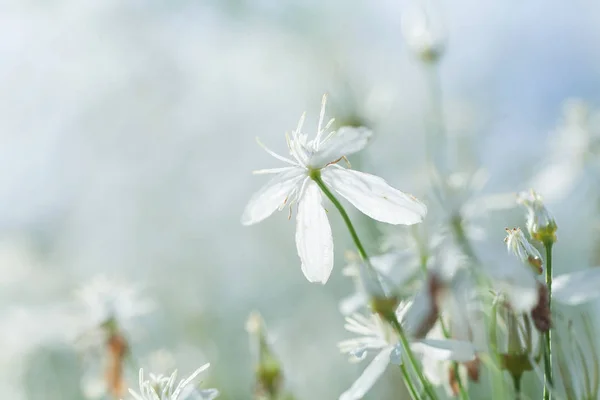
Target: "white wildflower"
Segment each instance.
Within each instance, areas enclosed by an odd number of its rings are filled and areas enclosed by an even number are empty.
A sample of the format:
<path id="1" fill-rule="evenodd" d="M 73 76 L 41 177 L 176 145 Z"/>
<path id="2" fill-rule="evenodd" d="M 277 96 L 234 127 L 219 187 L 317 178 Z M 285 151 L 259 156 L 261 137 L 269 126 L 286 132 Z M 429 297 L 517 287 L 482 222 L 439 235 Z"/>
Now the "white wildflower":
<path id="1" fill-rule="evenodd" d="M 364 148 L 371 136 L 371 131 L 365 128 L 343 127 L 336 131 L 327 132 L 333 120 L 323 127 L 326 99 L 324 95 L 316 136 L 313 140 L 309 140 L 306 134 L 302 133 L 304 114 L 300 120 L 298 126 L 287 138 L 288 149 L 293 159 L 281 156 L 263 146 L 268 153 L 279 160 L 288 163 L 288 167 L 254 171 L 258 174 L 276 174 L 271 180 L 251 198 L 242 216 L 242 224 L 249 225 L 257 223 L 268 217 L 276 210 L 298 202 L 296 237 L 296 243 L 303 273 L 310 282 L 326 283 L 333 267 L 333 240 L 327 215 L 322 203 L 321 191 L 314 179 L 319 175 L 326 186 L 339 194 L 368 216 L 381 222 L 411 225 L 422 221 L 427 211 L 426 206 L 413 197 L 391 187 L 380 177 L 344 168 L 336 164 L 342 159 Z"/>
<path id="2" fill-rule="evenodd" d="M 439 13 L 430 1 L 420 1 L 418 5 L 414 5 L 406 10 L 402 16 L 402 29 L 406 42 L 409 47 L 422 61 L 430 63 L 435 62 L 440 58 L 444 50 L 446 42 L 446 35 L 445 28 Z"/>
<path id="3" fill-rule="evenodd" d="M 198 369 L 187 378 L 175 385 L 176 381 L 177 371 L 175 371 L 168 377 L 161 375 L 156 375 L 150 374 L 149 379 L 144 379 L 143 368 L 139 372 L 139 394 L 129 388 L 129 391 L 134 400 L 211 400 L 216 398 L 219 393 L 216 389 L 199 390 L 190 385 L 193 380 L 211 365 L 207 363 Z"/>
<path id="4" fill-rule="evenodd" d="M 359 314 L 355 314 L 346 318 L 345 329 L 360 336 L 339 343 L 339 347 L 342 352 L 350 355 L 350 360 L 355 362 L 365 359 L 369 353 L 376 353 L 376 355 L 357 380 L 340 396 L 340 400 L 357 400 L 362 398 L 381 376 L 389 364 L 401 365 L 403 361 L 403 352 L 402 347 L 394 330 L 373 313 L 369 317 Z M 414 339 L 410 345 L 412 351 L 421 357 L 429 357 L 436 360 L 452 360 L 462 362 L 473 360 L 476 352 L 474 346 L 469 342 L 454 340 L 422 339 Z M 409 317 L 409 313 L 424 309 L 421 304 L 415 304 L 421 301 L 416 299 L 412 302 L 400 304 L 397 312 L 398 318 L 402 325 L 407 325 L 407 332 L 411 331 L 410 326 L 416 315 Z M 420 320 L 427 316 L 420 315 Z"/>
<path id="5" fill-rule="evenodd" d="M 584 101 L 577 99 L 568 99 L 563 106 L 563 118 L 559 125 L 550 138 L 550 145 L 539 171 L 532 179 L 531 185 L 544 194 L 547 200 L 554 202 L 564 199 L 568 196 L 571 204 L 576 200 L 588 198 L 590 190 L 597 195 L 598 181 L 600 170 L 600 111 L 590 112 L 588 105 Z"/>

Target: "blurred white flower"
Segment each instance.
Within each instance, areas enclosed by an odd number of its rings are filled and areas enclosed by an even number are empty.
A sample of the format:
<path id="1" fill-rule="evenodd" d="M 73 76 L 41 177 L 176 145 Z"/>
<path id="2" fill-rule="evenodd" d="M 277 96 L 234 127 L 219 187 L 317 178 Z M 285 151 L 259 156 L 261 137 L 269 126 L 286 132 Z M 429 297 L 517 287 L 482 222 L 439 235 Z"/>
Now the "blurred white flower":
<path id="1" fill-rule="evenodd" d="M 536 273 L 540 274 L 544 271 L 542 265 L 543 263 L 541 255 L 537 249 L 532 245 L 528 241 L 520 228 L 508 229 L 506 229 L 507 235 L 505 242 L 509 253 L 511 253 L 519 258 L 521 262 L 532 267 Z"/>
<path id="2" fill-rule="evenodd" d="M 96 329 L 110 322 L 114 322 L 119 327 L 127 326 L 134 318 L 150 313 L 154 308 L 154 303 L 148 299 L 140 296 L 140 288 L 136 286 L 110 280 L 104 276 L 96 276 L 93 280 L 76 291 L 76 296 L 79 301 L 82 308 L 82 317 L 84 321 L 84 329 Z"/>
<path id="3" fill-rule="evenodd" d="M 323 126 L 325 113 L 326 97 L 324 95 L 315 139 L 311 140 L 302 131 L 304 115 L 300 119 L 298 126 L 287 138 L 288 147 L 293 160 L 279 155 L 263 146 L 267 152 L 277 159 L 291 165 L 287 167 L 254 171 L 258 174 L 277 174 L 252 197 L 245 209 L 242 218 L 242 224 L 249 225 L 257 223 L 268 217 L 277 209 L 281 210 L 287 205 L 298 203 L 296 234 L 296 243 L 303 273 L 310 282 L 326 283 L 333 268 L 333 240 L 329 223 L 322 201 L 321 191 L 314 180 L 314 174 L 319 174 L 325 184 L 346 199 L 362 212 L 374 219 L 385 223 L 411 225 L 422 221 L 427 212 L 426 206 L 415 198 L 389 186 L 385 180 L 376 176 L 344 168 L 336 164 L 343 158 L 364 148 L 371 136 L 371 131 L 365 128 L 343 127 L 336 131 L 327 132 L 333 120 Z"/>
<path id="4" fill-rule="evenodd" d="M 432 187 L 433 195 L 443 213 L 440 217 L 442 221 L 442 230 L 440 234 L 447 235 L 455 224 L 459 224 L 469 239 L 478 240 L 485 238 L 485 232 L 480 225 L 489 212 L 509 209 L 515 207 L 514 193 L 482 194 L 483 190 L 489 178 L 488 174 L 483 168 L 471 173 L 454 173 L 445 178 L 438 174 L 433 174 L 433 183 Z"/>
<path id="5" fill-rule="evenodd" d="M 376 315 L 372 314 L 368 317 L 361 314 L 355 314 L 346 318 L 345 329 L 360 336 L 340 342 L 339 347 L 342 352 L 350 355 L 350 360 L 354 362 L 363 360 L 371 352 L 378 353 L 349 389 L 340 396 L 340 400 L 357 400 L 363 397 L 384 372 L 389 364 L 399 365 L 403 363 L 403 352 L 402 347 L 394 330 Z M 427 357 L 437 360 L 453 360 L 461 362 L 469 361 L 475 359 L 476 349 L 471 343 L 465 341 L 430 339 L 414 339 L 410 345 L 412 351 L 421 357 Z M 421 305 L 415 304 L 420 301 L 416 299 L 412 302 L 404 303 L 398 307 L 397 314 L 399 320 L 403 326 L 407 325 L 407 332 L 411 332 L 409 318 L 414 320 L 415 315 L 408 317 L 410 311 L 422 310 Z"/>
<path id="6" fill-rule="evenodd" d="M 552 299 L 564 304 L 573 306 L 583 304 L 595 299 L 600 296 L 600 267 L 594 267 L 588 269 L 560 275 L 554 277 L 552 289 Z"/>
<path id="7" fill-rule="evenodd" d="M 177 372 L 176 370 L 168 377 L 161 375 L 156 375 L 150 374 L 148 379 L 144 379 L 143 368 L 139 372 L 139 394 L 131 389 L 129 391 L 134 400 L 212 400 L 219 396 L 219 392 L 215 389 L 198 390 L 189 384 L 202 372 L 209 368 L 210 364 L 207 363 L 198 369 L 187 378 L 180 381 L 175 387 Z"/>
<path id="8" fill-rule="evenodd" d="M 564 103 L 562 121 L 551 137 L 549 148 L 543 159 L 543 163 L 539 171 L 531 180 L 531 185 L 544 195 L 548 201 L 557 202 L 577 192 L 586 197 L 591 190 L 598 196 L 598 180 L 600 176 L 600 111 L 590 112 L 588 105 L 581 99 L 569 99 Z"/>
<path id="9" fill-rule="evenodd" d="M 402 30 L 407 44 L 412 51 L 424 62 L 436 62 L 442 54 L 445 48 L 446 36 L 445 28 L 442 21 L 441 14 L 430 1 L 419 1 L 418 4 L 413 4 L 403 12 L 402 19 Z"/>

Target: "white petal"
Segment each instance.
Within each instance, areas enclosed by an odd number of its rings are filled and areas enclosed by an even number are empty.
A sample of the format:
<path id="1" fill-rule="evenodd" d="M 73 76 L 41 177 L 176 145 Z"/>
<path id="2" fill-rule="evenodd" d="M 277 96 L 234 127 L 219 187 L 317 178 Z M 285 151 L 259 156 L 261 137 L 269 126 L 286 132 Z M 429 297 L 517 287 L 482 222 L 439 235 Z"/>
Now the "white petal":
<path id="1" fill-rule="evenodd" d="M 600 296 L 600 267 L 597 267 L 558 276 L 553 280 L 552 291 L 552 298 L 562 303 L 569 305 L 579 305 Z"/>
<path id="2" fill-rule="evenodd" d="M 337 131 L 332 133 L 320 146 L 318 151 L 311 157 L 310 164 L 314 167 L 322 167 L 328 163 L 333 162 L 344 156 L 348 156 L 361 150 L 366 146 L 372 134 L 371 130 L 364 127 L 348 127 L 340 127 Z"/>
<path id="3" fill-rule="evenodd" d="M 322 205 L 322 199 L 320 190 L 316 184 L 311 181 L 307 186 L 303 195 L 299 202 L 297 217 L 296 236 L 296 242 L 298 253 L 302 263 L 302 270 L 307 279 L 312 282 L 326 283 L 331 273 L 333 266 L 333 240 L 330 225 L 325 210 Z"/>
<path id="4" fill-rule="evenodd" d="M 340 396 L 339 400 L 361 400 L 383 373 L 387 367 L 390 361 L 390 355 L 394 348 L 392 345 L 383 349 L 372 361 L 347 391 Z"/>
<path id="5" fill-rule="evenodd" d="M 367 304 L 368 300 L 367 296 L 361 291 L 359 291 L 345 298 L 340 301 L 339 308 L 340 312 L 344 315 L 349 315 L 359 310 L 359 309 Z"/>
<path id="6" fill-rule="evenodd" d="M 337 166 L 332 166 L 322 171 L 323 180 L 337 192 L 345 198 L 363 213 L 376 220 L 396 225 L 398 224 L 409 225 L 421 222 L 427 213 L 427 207 L 415 198 L 389 186 L 386 181 L 379 177 L 361 172 L 350 170 Z"/>
<path id="7" fill-rule="evenodd" d="M 446 361 L 451 360 L 459 362 L 465 362 L 473 360 L 475 357 L 475 347 L 471 342 L 446 339 L 442 340 L 434 339 L 424 339 L 411 344 L 411 349 L 417 353 L 421 354 L 426 357 L 430 357 L 439 361 Z"/>
<path id="8" fill-rule="evenodd" d="M 241 221 L 243 225 L 251 225 L 259 222 L 268 217 L 284 203 L 289 195 L 301 182 L 304 176 L 304 170 L 299 168 L 296 168 L 279 174 L 274 177 L 265 185 L 254 194 L 245 208 Z"/>

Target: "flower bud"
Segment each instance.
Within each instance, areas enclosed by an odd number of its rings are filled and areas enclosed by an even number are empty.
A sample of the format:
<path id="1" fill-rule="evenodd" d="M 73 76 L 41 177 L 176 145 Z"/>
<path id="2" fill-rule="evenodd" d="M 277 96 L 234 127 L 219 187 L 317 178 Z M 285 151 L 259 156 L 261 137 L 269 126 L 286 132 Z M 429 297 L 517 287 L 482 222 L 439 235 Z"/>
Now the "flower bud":
<path id="1" fill-rule="evenodd" d="M 246 325 L 246 329 L 250 335 L 251 343 L 255 356 L 256 388 L 255 399 L 269 398 L 273 398 L 280 395 L 282 391 L 283 381 L 283 372 L 280 362 L 271 350 L 268 342 L 265 324 L 261 316 L 258 312 L 252 312 L 249 317 Z"/>
<path id="2" fill-rule="evenodd" d="M 556 234 L 557 226 L 555 220 L 545 206 L 541 197 L 533 189 L 528 192 L 522 192 L 518 194 L 517 202 L 527 208 L 527 227 L 531 238 L 539 241 L 545 244 L 556 242 Z"/>
<path id="3" fill-rule="evenodd" d="M 539 251 L 529 243 L 525 236 L 519 228 L 510 229 L 506 228 L 507 236 L 504 240 L 507 246 L 508 251 L 518 257 L 522 263 L 529 265 L 535 273 L 540 274 L 543 272 L 543 262 Z"/>
<path id="4" fill-rule="evenodd" d="M 443 53 L 445 46 L 445 31 L 440 16 L 435 11 L 433 6 L 427 2 L 423 2 L 422 4 L 416 5 L 404 12 L 402 19 L 402 29 L 405 40 L 410 49 L 424 62 L 433 64 L 437 62 Z"/>

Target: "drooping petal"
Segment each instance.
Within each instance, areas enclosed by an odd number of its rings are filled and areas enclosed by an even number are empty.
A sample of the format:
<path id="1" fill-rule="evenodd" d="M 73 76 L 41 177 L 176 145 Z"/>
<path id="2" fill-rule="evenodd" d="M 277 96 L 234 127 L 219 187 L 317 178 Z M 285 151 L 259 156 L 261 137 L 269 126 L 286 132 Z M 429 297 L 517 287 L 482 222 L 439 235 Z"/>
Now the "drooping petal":
<path id="1" fill-rule="evenodd" d="M 409 225 L 421 222 L 427 213 L 427 207 L 415 198 L 389 186 L 386 181 L 379 177 L 361 172 L 350 170 L 337 166 L 332 166 L 321 171 L 324 182 L 345 198 L 363 213 L 376 220 L 396 225 L 398 224 Z"/>
<path id="2" fill-rule="evenodd" d="M 373 132 L 369 129 L 364 127 L 348 127 L 340 127 L 336 132 L 332 132 L 319 146 L 318 151 L 311 157 L 310 164 L 316 168 L 322 167 L 329 163 L 333 162 L 344 156 L 348 156 L 361 150 L 366 146 Z"/>
<path id="3" fill-rule="evenodd" d="M 472 343 L 465 341 L 446 339 L 423 339 L 411 344 L 411 349 L 415 352 L 440 361 L 446 361 L 451 360 L 459 362 L 465 362 L 473 360 L 476 354 L 476 349 Z"/>
<path id="4" fill-rule="evenodd" d="M 364 396 L 371 388 L 383 373 L 387 367 L 390 361 L 390 356 L 394 348 L 393 346 L 388 346 L 381 351 L 372 361 L 347 391 L 344 392 L 339 398 L 339 400 L 361 400 Z"/>
<path id="5" fill-rule="evenodd" d="M 298 253 L 302 263 L 302 270 L 307 279 L 311 282 L 326 283 L 331 273 L 333 266 L 333 241 L 331 229 L 325 210 L 322 205 L 322 199 L 320 190 L 316 183 L 311 181 L 307 185 L 303 195 L 300 199 L 298 208 L 296 232 L 296 242 Z"/>
<path id="6" fill-rule="evenodd" d="M 571 305 L 578 305 L 589 301 L 600 296 L 600 268 L 597 267 L 571 273 L 561 275 L 553 279 L 552 292 L 552 298 L 564 304 Z"/>
<path id="7" fill-rule="evenodd" d="M 304 176 L 304 170 L 300 168 L 296 168 L 278 174 L 274 177 L 265 185 L 254 194 L 245 208 L 241 221 L 243 225 L 251 225 L 259 222 L 268 217 L 284 203 L 289 195 L 301 182 Z"/>

